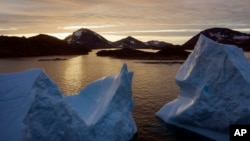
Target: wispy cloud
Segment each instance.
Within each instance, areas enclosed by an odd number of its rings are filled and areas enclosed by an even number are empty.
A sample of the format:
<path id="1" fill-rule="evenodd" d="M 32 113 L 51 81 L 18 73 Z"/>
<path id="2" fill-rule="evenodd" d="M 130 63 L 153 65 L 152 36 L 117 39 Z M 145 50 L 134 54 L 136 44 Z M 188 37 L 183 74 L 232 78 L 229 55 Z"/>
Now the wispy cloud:
<path id="1" fill-rule="evenodd" d="M 53 32 L 57 33 L 66 31 L 69 32 L 82 27 L 93 29 L 101 32 L 118 31 L 122 32 L 129 31 L 144 31 L 148 30 L 147 33 L 152 32 L 165 32 L 170 33 L 172 29 L 176 32 L 186 32 L 197 29 L 202 29 L 217 26 L 221 26 L 238 29 L 249 29 L 250 18 L 249 20 L 250 10 L 249 11 L 250 0 L 211 0 L 207 1 L 203 0 L 153 0 L 104 0 L 22 0 L 0 0 L 0 34 L 27 33 L 49 33 Z"/>
<path id="2" fill-rule="evenodd" d="M 106 25 L 80 25 L 70 26 L 58 27 L 59 29 L 68 30 L 76 30 L 82 28 L 96 29 L 103 28 L 114 27 L 118 25 L 108 25 L 104 24 Z"/>
<path id="3" fill-rule="evenodd" d="M 12 27 L 8 27 L 10 28 L 0 28 L 0 31 L 12 31 L 17 30 L 19 29 Z"/>

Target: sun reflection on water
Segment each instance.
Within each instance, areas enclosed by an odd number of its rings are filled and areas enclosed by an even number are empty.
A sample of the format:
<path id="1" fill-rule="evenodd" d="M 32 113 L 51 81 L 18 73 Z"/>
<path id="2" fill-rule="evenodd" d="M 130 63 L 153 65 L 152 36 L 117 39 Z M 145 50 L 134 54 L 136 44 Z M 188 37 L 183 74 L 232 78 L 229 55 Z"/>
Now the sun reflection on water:
<path id="1" fill-rule="evenodd" d="M 79 92 L 81 87 L 83 86 L 82 81 L 85 77 L 84 73 L 85 74 L 86 74 L 84 62 L 86 61 L 83 58 L 82 60 L 82 56 L 78 56 L 78 57 L 73 58 L 69 61 L 67 61 L 65 65 L 65 69 L 63 75 L 63 81 L 67 83 L 68 84 L 66 88 L 64 88 L 68 91 L 70 91 Z M 68 94 L 67 92 L 66 94 Z"/>

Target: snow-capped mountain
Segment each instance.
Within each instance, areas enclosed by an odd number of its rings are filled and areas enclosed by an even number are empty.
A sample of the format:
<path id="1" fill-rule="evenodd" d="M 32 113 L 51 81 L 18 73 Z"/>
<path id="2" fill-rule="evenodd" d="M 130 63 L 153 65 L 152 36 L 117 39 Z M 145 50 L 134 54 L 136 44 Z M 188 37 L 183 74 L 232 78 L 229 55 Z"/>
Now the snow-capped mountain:
<path id="1" fill-rule="evenodd" d="M 113 47 L 113 46 L 110 41 L 109 41 L 100 35 L 95 32 L 85 28 L 82 28 L 74 32 L 73 33 L 73 34 L 65 38 L 65 39 L 68 43 L 69 44 L 76 47 L 82 47 L 91 49 L 102 48 L 109 48 Z"/>
<path id="2" fill-rule="evenodd" d="M 145 48 L 147 47 L 146 43 L 143 42 L 130 36 L 129 36 L 125 38 L 117 41 L 115 43 L 114 41 L 114 45 L 117 47 L 124 48 Z"/>
<path id="3" fill-rule="evenodd" d="M 193 37 L 185 43 L 182 46 L 187 49 L 193 49 L 197 41 L 200 34 L 202 34 L 219 43 L 236 45 L 237 46 L 241 48 L 245 51 L 250 51 L 250 34 L 244 33 L 243 33 L 229 29 L 225 28 L 211 28 L 202 31 L 198 34 Z"/>

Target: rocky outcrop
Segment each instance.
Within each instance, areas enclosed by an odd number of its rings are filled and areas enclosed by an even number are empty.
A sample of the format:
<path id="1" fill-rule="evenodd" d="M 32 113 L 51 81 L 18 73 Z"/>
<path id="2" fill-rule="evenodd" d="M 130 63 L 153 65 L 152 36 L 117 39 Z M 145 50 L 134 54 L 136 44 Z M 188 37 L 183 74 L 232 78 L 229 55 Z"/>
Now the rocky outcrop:
<path id="1" fill-rule="evenodd" d="M 169 48 L 163 49 L 155 53 L 153 52 L 148 52 L 135 49 L 129 48 L 121 48 L 123 49 L 109 50 L 102 50 L 98 52 L 97 51 L 97 56 L 105 56 L 117 58 L 126 59 L 134 59 L 151 60 L 168 60 L 178 59 L 185 60 L 188 56 L 189 54 L 190 53 L 185 51 L 181 48 Z"/>

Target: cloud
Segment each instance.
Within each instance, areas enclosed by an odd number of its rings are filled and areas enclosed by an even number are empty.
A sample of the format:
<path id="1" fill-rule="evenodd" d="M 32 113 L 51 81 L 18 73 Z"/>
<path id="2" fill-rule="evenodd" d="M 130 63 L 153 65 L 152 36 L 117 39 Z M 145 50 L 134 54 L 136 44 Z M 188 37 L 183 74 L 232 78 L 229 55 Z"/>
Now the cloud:
<path id="1" fill-rule="evenodd" d="M 0 34 L 20 32 L 18 33 L 40 32 L 38 33 L 49 32 L 60 32 L 63 30 L 73 31 L 82 26 L 104 32 L 105 28 L 110 31 L 137 30 L 167 30 L 180 28 L 181 29 L 193 28 L 196 29 L 201 29 L 216 25 L 237 28 L 242 28 L 249 29 L 250 27 L 246 26 L 250 21 L 247 15 L 250 15 L 250 11 L 248 7 L 250 4 L 250 0 L 211 0 L 207 1 L 203 0 L 190 0 L 186 1 L 180 0 L 129 0 L 124 1 L 122 0 L 36 0 L 1 0 L 0 9 L 0 29 L 7 29 L 5 30 L 1 30 Z M 17 30 L 6 30 L 12 28 Z"/>
<path id="2" fill-rule="evenodd" d="M 17 30 L 17 28 L 11 27 L 7 28 L 0 28 L 0 31 L 10 31 Z"/>

